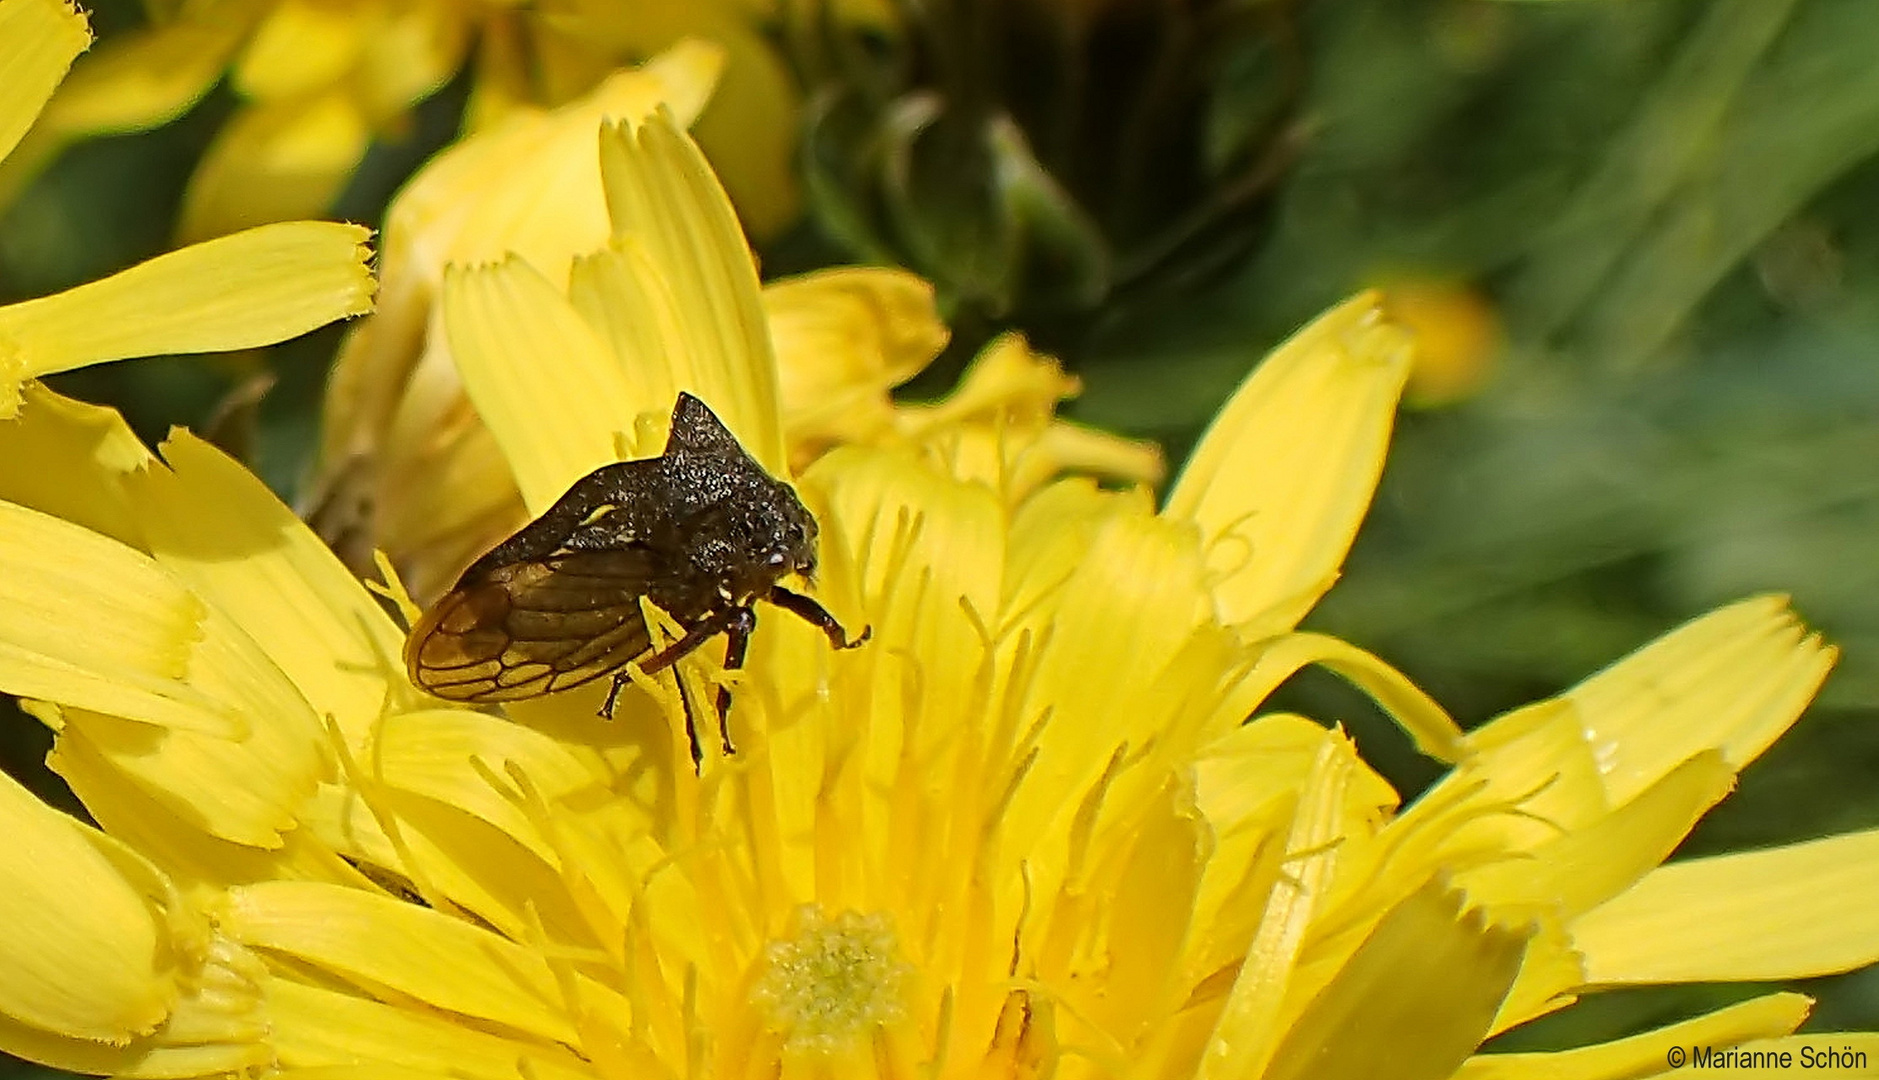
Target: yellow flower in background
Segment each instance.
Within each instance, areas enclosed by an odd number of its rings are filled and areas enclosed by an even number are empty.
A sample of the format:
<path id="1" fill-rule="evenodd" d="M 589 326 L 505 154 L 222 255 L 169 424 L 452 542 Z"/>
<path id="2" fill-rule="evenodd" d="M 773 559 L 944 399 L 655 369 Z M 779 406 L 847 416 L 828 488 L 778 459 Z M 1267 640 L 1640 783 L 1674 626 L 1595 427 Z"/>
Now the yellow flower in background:
<path id="1" fill-rule="evenodd" d="M 844 623 L 875 628 L 867 647 L 839 653 L 796 619 L 765 617 L 729 719 L 741 751 L 693 772 L 669 676 L 627 691 L 612 722 L 593 716 L 602 686 L 482 712 L 423 698 L 402 678 L 399 628 L 320 542 L 241 467 L 184 433 L 151 458 L 113 414 L 29 388 L 20 419 L 0 426 L 0 461 L 37 464 L 0 473 L 0 678 L 59 734 L 53 759 L 100 827 L 73 822 L 0 780 L 0 816 L 14 842 L 0 849 L 0 1049 L 69 1069 L 150 1078 L 277 1072 L 290 1077 L 627 1078 L 696 1076 L 1633 1077 L 1653 1074 L 1671 1044 L 1792 1048 L 1806 999 L 1777 993 L 1621 1042 L 1541 1056 L 1477 1053 L 1490 1035 L 1606 987 L 1655 982 L 1776 979 L 1844 970 L 1879 957 L 1879 832 L 1657 867 L 1694 822 L 1799 714 L 1833 660 L 1776 599 L 1749 600 L 1696 621 L 1574 689 L 1464 735 L 1403 677 L 1356 647 L 1294 628 L 1332 582 L 1370 498 L 1411 356 L 1385 301 L 1367 293 L 1329 312 L 1270 356 L 1228 403 L 1158 513 L 1142 491 L 1108 492 L 1079 477 L 1035 485 L 918 443 L 837 446 L 795 480 L 822 525 L 820 597 Z M 613 243 L 573 265 L 566 292 L 520 259 L 449 272 L 439 314 L 464 381 L 534 510 L 594 466 L 661 445 L 660 415 L 681 387 L 706 399 L 765 468 L 790 475 L 781 383 L 755 273 L 726 201 L 683 133 L 659 115 L 599 139 Z M 1315 662 L 1366 688 L 1454 772 L 1407 810 L 1340 733 L 1291 714 L 1255 715 L 1274 686 Z M 723 676 L 706 650 L 679 665 L 695 695 Z M 1879 1054 L 1873 1035 L 1834 1035 L 1831 1043 Z"/>
<path id="2" fill-rule="evenodd" d="M 0 418 L 18 413 L 22 381 L 103 361 L 168 353 L 227 351 L 274 343 L 372 308 L 373 281 L 365 265 L 367 229 L 334 223 L 292 222 L 252 230 L 169 253 L 105 279 L 49 296 L 0 307 Z M 74 59 L 91 41 L 85 19 L 61 0 L 0 0 L 0 158 L 5 158 L 27 132 Z"/>
<path id="3" fill-rule="evenodd" d="M 1405 392 L 1405 402 L 1414 407 L 1438 407 L 1454 404 L 1480 393 L 1493 377 L 1505 346 L 1499 314 L 1483 292 L 1459 280 L 1432 273 L 1390 273 L 1379 275 L 1392 298 L 1393 309 L 1416 337 L 1416 361 Z"/>
<path id="4" fill-rule="evenodd" d="M 771 235 L 796 219 L 800 200 L 791 166 L 798 95 L 757 25 L 763 13 L 726 0 L 616 4 L 526 4 L 497 0 L 187 0 L 152 7 L 152 25 L 109 39 L 76 69 L 15 163 L 0 176 L 2 204 L 59 150 L 73 141 L 155 128 L 186 113 L 225 76 L 241 103 L 198 165 L 185 193 L 178 233 L 183 240 L 204 239 L 258 224 L 324 214 L 338 197 L 374 140 L 395 140 L 407 133 L 413 108 L 467 69 L 473 82 L 465 128 L 478 131 L 520 109 L 558 105 L 589 90 L 622 63 L 648 56 L 689 36 L 710 39 L 729 54 L 725 82 L 706 134 L 749 225 L 760 234 Z"/>
<path id="5" fill-rule="evenodd" d="M 686 348 L 665 287 L 633 282 L 677 280 L 676 263 L 693 257 L 679 238 L 664 247 L 614 236 L 603 186 L 599 133 L 603 117 L 645 117 L 662 104 L 682 126 L 704 110 L 722 54 L 696 44 L 678 47 L 637 70 L 616 74 L 594 92 L 554 112 L 519 115 L 450 149 L 420 171 L 392 204 L 386 225 L 379 310 L 347 339 L 329 386 L 311 519 L 354 567 L 369 567 L 373 550 L 387 552 L 415 596 L 434 598 L 471 560 L 525 522 L 527 513 L 498 445 L 465 396 L 435 309 L 447 266 L 517 257 L 535 282 L 552 283 L 588 310 L 622 311 L 652 303 L 636 327 L 639 343 L 610 332 L 598 345 L 622 364 L 632 353 Z M 1019 493 L 1068 468 L 1144 483 L 1160 479 L 1160 456 L 1151 448 L 1054 418 L 1054 407 L 1078 388 L 1054 363 L 1010 337 L 987 348 L 950 400 L 933 407 L 895 407 L 888 392 L 923 368 L 947 341 L 928 285 L 904 273 L 881 269 L 833 269 L 774 283 L 762 292 L 762 315 L 776 354 L 778 387 L 790 460 L 799 469 L 836 444 L 914 443 L 980 472 L 1010 468 Z M 538 379 L 559 380 L 559 357 L 543 352 Z M 608 291 L 623 287 L 644 292 L 640 300 Z"/>

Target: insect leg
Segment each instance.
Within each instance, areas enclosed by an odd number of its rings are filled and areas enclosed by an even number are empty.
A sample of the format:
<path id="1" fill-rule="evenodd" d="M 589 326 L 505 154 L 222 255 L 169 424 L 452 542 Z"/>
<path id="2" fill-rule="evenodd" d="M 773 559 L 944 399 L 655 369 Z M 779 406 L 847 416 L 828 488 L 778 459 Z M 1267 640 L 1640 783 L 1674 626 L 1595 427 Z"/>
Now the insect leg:
<path id="1" fill-rule="evenodd" d="M 617 699 L 625 684 L 631 680 L 622 670 L 613 676 L 612 682 L 606 698 L 597 715 L 603 719 L 611 720 Z"/>
<path id="2" fill-rule="evenodd" d="M 732 609 L 712 614 L 687 630 L 681 638 L 651 656 L 640 668 L 644 673 L 651 674 L 670 666 L 697 649 L 712 637 L 727 630 L 735 620 L 735 613 L 747 609 Z M 702 766 L 702 750 L 693 709 L 682 680 L 675 679 L 684 711 L 692 758 L 695 770 Z M 719 726 L 722 732 L 722 715 Z"/>
<path id="3" fill-rule="evenodd" d="M 710 638 L 724 629 L 724 618 L 715 614 L 691 628 L 678 640 L 648 659 L 641 667 L 642 673 L 651 674 L 671 665 L 699 647 Z M 611 719 L 618 696 L 631 677 L 622 671 L 615 674 L 607 696 L 598 714 L 602 718 Z"/>
<path id="4" fill-rule="evenodd" d="M 689 742 L 689 747 L 695 775 L 700 774 L 702 769 L 702 749 L 695 712 L 690 698 L 685 689 L 683 681 L 675 678 L 685 718 L 686 730 Z"/>
<path id="5" fill-rule="evenodd" d="M 723 667 L 727 672 L 741 669 L 746 659 L 750 637 L 756 625 L 756 618 L 753 610 L 746 606 L 732 609 L 732 614 L 727 626 L 727 644 Z M 728 730 L 728 713 L 731 702 L 731 695 L 728 687 L 720 686 L 717 696 L 717 707 L 720 733 L 724 752 L 728 755 L 735 752 Z"/>
<path id="6" fill-rule="evenodd" d="M 653 674 L 673 664 L 697 649 L 712 637 L 727 630 L 736 608 L 725 611 L 715 612 L 687 630 L 679 639 L 653 655 L 640 666 L 644 674 Z"/>
<path id="7" fill-rule="evenodd" d="M 846 632 L 835 618 L 813 598 L 793 592 L 779 585 L 772 587 L 766 599 L 771 603 L 792 613 L 824 632 L 835 649 L 850 649 L 858 646 L 871 637 L 871 626 L 865 626 L 860 634 L 852 640 L 847 638 Z"/>

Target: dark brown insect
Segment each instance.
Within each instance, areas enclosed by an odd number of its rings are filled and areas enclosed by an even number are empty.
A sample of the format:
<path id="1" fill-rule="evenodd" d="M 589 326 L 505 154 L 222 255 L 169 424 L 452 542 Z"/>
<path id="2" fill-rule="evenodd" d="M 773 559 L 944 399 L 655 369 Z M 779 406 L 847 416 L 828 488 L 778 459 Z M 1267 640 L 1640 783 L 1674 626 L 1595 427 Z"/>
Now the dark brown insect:
<path id="1" fill-rule="evenodd" d="M 791 573 L 814 578 L 817 524 L 790 486 L 766 474 L 700 399 L 681 392 L 673 409 L 667 445 L 658 457 L 605 465 L 578 481 L 543 515 L 470 565 L 450 592 L 421 616 L 408 637 L 404 656 L 413 684 L 444 699 L 471 702 L 507 701 L 554 693 L 612 674 L 613 684 L 599 713 L 608 717 L 628 677 L 623 667 L 635 658 L 649 675 L 670 666 L 720 633 L 727 636 L 725 669 L 741 668 L 755 623 L 754 602 L 760 599 L 792 612 L 823 631 L 836 649 L 854 648 L 870 636 L 867 628 L 853 640 L 818 602 L 778 584 Z M 655 653 L 639 601 L 645 596 L 685 628 L 680 638 Z M 721 687 L 716 701 L 724 750 L 734 752 L 724 721 L 731 699 Z M 703 759 L 697 728 L 686 700 L 687 724 L 694 764 Z"/>

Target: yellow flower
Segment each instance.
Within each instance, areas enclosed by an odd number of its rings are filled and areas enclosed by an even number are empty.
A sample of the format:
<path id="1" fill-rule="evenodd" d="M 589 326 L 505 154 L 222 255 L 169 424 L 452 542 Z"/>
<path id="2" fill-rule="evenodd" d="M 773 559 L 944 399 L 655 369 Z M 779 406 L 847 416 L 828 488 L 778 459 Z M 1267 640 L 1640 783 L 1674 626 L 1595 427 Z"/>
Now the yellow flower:
<path id="1" fill-rule="evenodd" d="M 798 95 L 745 5 L 729 1 L 536 5 L 497 0 L 190 0 L 155 6 L 154 25 L 110 39 L 73 73 L 16 164 L 0 177 L 0 204 L 64 145 L 75 140 L 154 128 L 190 110 L 225 75 L 242 103 L 202 159 L 187 189 L 178 230 L 183 239 L 203 239 L 262 223 L 319 215 L 329 210 L 374 140 L 398 139 L 409 129 L 411 110 L 468 67 L 474 82 L 466 125 L 474 131 L 538 104 L 556 105 L 590 89 L 622 61 L 647 56 L 687 36 L 707 37 L 729 52 L 729 67 L 706 133 L 750 226 L 763 235 L 781 231 L 798 213 L 799 197 L 791 166 Z"/>
<path id="2" fill-rule="evenodd" d="M 434 314 L 448 264 L 470 265 L 514 256 L 520 263 L 507 274 L 539 284 L 564 282 L 577 308 L 614 312 L 660 300 L 661 285 L 637 301 L 612 292 L 636 281 L 675 281 L 690 254 L 681 240 L 663 246 L 612 235 L 603 185 L 599 132 L 603 117 L 645 117 L 662 104 L 683 124 L 704 109 L 720 54 L 697 45 L 676 48 L 641 69 L 617 74 L 591 94 L 551 113 L 522 116 L 460 143 L 423 168 L 392 205 L 386 226 L 380 307 L 346 342 L 329 387 L 313 521 L 355 567 L 368 567 L 373 550 L 387 552 L 415 596 L 433 598 L 476 556 L 519 527 L 528 517 L 506 461 L 467 398 Z M 761 315 L 777 358 L 777 387 L 791 462 L 799 468 L 836 444 L 912 444 L 980 470 L 1016 469 L 1014 491 L 1026 490 L 1070 467 L 1140 482 L 1160 479 L 1160 460 L 1154 449 L 1056 419 L 1052 410 L 1077 384 L 1014 336 L 989 346 L 951 400 L 932 408 L 895 407 L 888 392 L 923 368 L 947 341 L 928 286 L 905 272 L 838 268 L 775 283 L 763 291 Z M 610 366 L 652 347 L 624 337 L 629 329 L 652 340 L 679 317 L 654 308 L 635 326 L 602 326 L 601 341 L 573 346 L 601 352 Z M 559 357 L 543 352 L 537 380 L 562 380 Z"/>
<path id="3" fill-rule="evenodd" d="M 0 1048 L 67 1068 L 149 1078 L 279 1071 L 292 1078 L 632 1078 L 698 1076 L 1635 1077 L 1657 1072 L 1670 1045 L 1791 1049 L 1806 1000 L 1777 993 L 1633 1039 L 1551 1055 L 1478 1054 L 1489 1035 L 1600 988 L 1644 982 L 1773 979 L 1847 969 L 1879 956 L 1879 833 L 1855 834 L 1772 851 L 1655 865 L 1804 706 L 1832 660 L 1775 599 L 1749 600 L 1697 621 L 1569 692 L 1462 735 L 1426 696 L 1361 649 L 1294 627 L 1332 580 L 1373 489 L 1408 361 L 1406 335 L 1373 294 L 1333 309 L 1270 356 L 1227 405 L 1159 513 L 1141 492 L 1107 492 L 1074 477 L 1015 495 L 1010 470 L 950 472 L 950 459 L 912 444 L 837 447 L 796 480 L 822 525 L 821 601 L 875 638 L 843 653 L 794 619 L 765 616 L 729 720 L 741 751 L 692 771 L 671 676 L 641 680 L 610 723 L 593 716 L 602 686 L 479 712 L 421 698 L 401 677 L 399 629 L 320 543 L 240 467 L 185 433 L 150 459 L 113 415 L 32 389 L 20 420 L 0 427 L 0 462 L 32 457 L 60 481 L 50 489 L 0 468 L 0 682 L 59 732 L 54 761 L 100 826 L 75 823 L 2 782 Z M 536 509 L 593 466 L 661 444 L 657 415 L 680 387 L 707 399 L 765 467 L 789 474 L 779 383 L 753 266 L 698 151 L 659 117 L 601 138 L 615 246 L 576 265 L 567 295 L 520 260 L 450 272 L 440 312 L 462 379 Z M 1407 810 L 1339 731 L 1282 713 L 1245 722 L 1278 683 L 1315 662 L 1364 686 L 1455 772 Z M 679 665 L 694 694 L 725 675 L 702 653 Z M 1833 1046 L 1879 1054 L 1879 1038 L 1844 1034 Z"/>
<path id="4" fill-rule="evenodd" d="M 103 361 L 165 353 L 226 351 L 273 343 L 370 309 L 374 282 L 365 266 L 367 230 L 332 223 L 294 222 L 255 229 L 167 254 L 105 279 L 54 295 L 0 307 L 0 418 L 18 413 L 22 381 Z M 31 126 L 74 59 L 90 42 L 86 20 L 62 0 L 0 0 L 0 158 L 5 158 Z"/>

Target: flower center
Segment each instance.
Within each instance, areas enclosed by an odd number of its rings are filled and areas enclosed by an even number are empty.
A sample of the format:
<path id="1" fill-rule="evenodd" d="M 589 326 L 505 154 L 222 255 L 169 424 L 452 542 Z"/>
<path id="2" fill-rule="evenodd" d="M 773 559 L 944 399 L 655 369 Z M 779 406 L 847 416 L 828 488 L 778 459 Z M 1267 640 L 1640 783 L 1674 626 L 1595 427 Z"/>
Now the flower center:
<path id="1" fill-rule="evenodd" d="M 903 1015 L 903 987 L 912 968 L 901 960 L 891 919 L 886 914 L 844 912 L 831 919 L 816 905 L 806 905 L 798 911 L 793 936 L 766 946 L 763 970 L 752 990 L 752 1001 L 767 1013 L 771 1028 L 785 1035 L 785 1049 L 800 1051 L 833 1051 L 852 1046 L 877 1027 Z"/>

